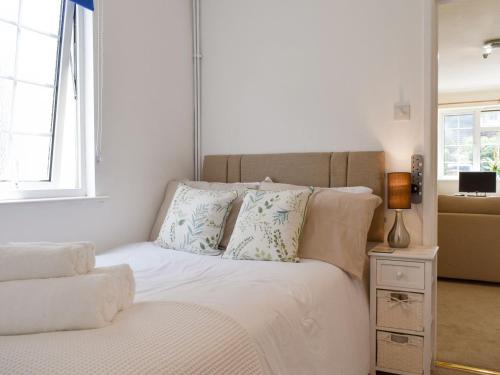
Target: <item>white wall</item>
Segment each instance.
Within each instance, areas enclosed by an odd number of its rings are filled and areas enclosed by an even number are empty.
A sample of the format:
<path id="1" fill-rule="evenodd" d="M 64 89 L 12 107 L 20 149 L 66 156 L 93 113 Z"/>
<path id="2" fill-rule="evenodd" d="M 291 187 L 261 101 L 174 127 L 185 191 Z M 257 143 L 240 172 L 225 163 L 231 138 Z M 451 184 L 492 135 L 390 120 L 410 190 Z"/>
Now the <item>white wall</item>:
<path id="1" fill-rule="evenodd" d="M 429 77 L 424 77 L 424 51 L 427 42 L 424 38 L 424 1 L 320 0 L 202 0 L 202 24 L 203 154 L 364 150 L 386 150 L 387 171 L 409 171 L 411 154 L 424 152 L 424 129 L 425 115 L 424 91 Z M 422 206 L 417 207 L 406 215 L 414 243 L 420 243 L 422 238 Z M 395 102 L 409 102 L 413 108 L 411 121 L 393 121 L 393 107 Z M 426 181 L 427 192 L 433 181 Z"/>
<path id="2" fill-rule="evenodd" d="M 139 4 L 136 0 L 104 0 L 103 161 L 96 166 L 96 187 L 98 195 L 106 195 L 110 198 L 102 201 L 53 202 L 43 203 L 0 204 L 0 242 L 48 240 L 52 241 L 83 240 L 95 241 L 100 249 L 131 242 L 145 240 L 148 235 L 161 200 L 166 182 L 173 177 L 193 177 L 192 88 L 192 63 L 191 0 L 151 0 Z"/>

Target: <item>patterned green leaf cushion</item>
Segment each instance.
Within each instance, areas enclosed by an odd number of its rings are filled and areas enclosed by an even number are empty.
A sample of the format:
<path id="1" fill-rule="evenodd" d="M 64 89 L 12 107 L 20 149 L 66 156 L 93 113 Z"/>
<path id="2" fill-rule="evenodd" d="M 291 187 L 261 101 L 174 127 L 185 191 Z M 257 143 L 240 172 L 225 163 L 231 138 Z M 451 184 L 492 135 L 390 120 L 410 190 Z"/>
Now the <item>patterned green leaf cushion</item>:
<path id="1" fill-rule="evenodd" d="M 235 227 L 223 258 L 229 259 L 262 260 L 297 262 L 299 239 L 304 219 L 306 206 L 312 190 L 267 191 L 251 190 L 247 191 L 237 219 Z"/>
<path id="2" fill-rule="evenodd" d="M 227 217 L 232 204 L 237 197 L 237 191 L 226 191 L 204 190 L 189 187 L 183 184 L 179 184 L 171 203 L 157 239 L 156 243 L 163 247 L 176 250 L 181 250 L 206 255 L 219 255 L 221 251 L 217 249 L 220 242 Z"/>

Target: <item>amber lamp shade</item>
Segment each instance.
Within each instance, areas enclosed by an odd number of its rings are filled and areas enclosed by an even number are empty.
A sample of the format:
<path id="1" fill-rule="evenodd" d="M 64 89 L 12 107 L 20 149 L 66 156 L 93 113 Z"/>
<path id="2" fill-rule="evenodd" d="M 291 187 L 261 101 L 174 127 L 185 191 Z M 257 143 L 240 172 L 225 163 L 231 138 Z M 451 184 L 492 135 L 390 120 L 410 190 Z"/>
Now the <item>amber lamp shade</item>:
<path id="1" fill-rule="evenodd" d="M 388 198 L 388 209 L 411 209 L 411 174 L 406 172 L 396 172 L 394 173 L 388 173 Z"/>

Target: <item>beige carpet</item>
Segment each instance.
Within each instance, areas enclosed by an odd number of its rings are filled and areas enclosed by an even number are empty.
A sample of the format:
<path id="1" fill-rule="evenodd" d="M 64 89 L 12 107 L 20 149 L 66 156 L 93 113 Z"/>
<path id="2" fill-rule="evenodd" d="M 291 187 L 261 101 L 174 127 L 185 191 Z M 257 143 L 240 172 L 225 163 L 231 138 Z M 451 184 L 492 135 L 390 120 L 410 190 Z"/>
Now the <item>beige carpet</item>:
<path id="1" fill-rule="evenodd" d="M 493 284 L 444 280 L 438 280 L 438 305 L 437 360 L 442 361 L 461 364 L 493 370 L 500 371 L 500 284 Z M 439 374 L 447 374 L 448 372 L 435 372 Z"/>

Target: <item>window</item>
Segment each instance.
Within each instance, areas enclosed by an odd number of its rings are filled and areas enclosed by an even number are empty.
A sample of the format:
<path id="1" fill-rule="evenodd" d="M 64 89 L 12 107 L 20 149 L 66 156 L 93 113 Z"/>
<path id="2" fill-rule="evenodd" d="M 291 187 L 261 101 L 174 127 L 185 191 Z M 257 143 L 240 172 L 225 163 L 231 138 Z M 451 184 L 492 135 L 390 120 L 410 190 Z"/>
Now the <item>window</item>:
<path id="1" fill-rule="evenodd" d="M 87 41 L 92 39 L 92 29 L 86 19 L 89 15 L 85 10 L 67 0 L 0 0 L 0 95 L 0 199 L 14 199 L 87 195 L 89 189 L 88 172 L 93 168 L 86 168 L 87 160 L 86 146 L 93 146 L 93 137 L 85 137 L 93 126 L 93 88 L 85 85 L 93 71 L 93 56 L 88 51 Z M 92 116 L 87 115 L 91 106 Z"/>
<path id="2" fill-rule="evenodd" d="M 497 167 L 500 163 L 500 107 L 470 107 L 472 108 L 440 110 L 439 121 L 439 175 L 441 179 L 457 178 L 460 171 L 497 171 Z"/>
<path id="3" fill-rule="evenodd" d="M 498 173 L 498 168 L 500 165 L 500 109 L 496 110 L 489 110 L 481 112 L 480 123 L 481 128 L 480 133 L 480 167 L 481 171 L 494 171 Z"/>

